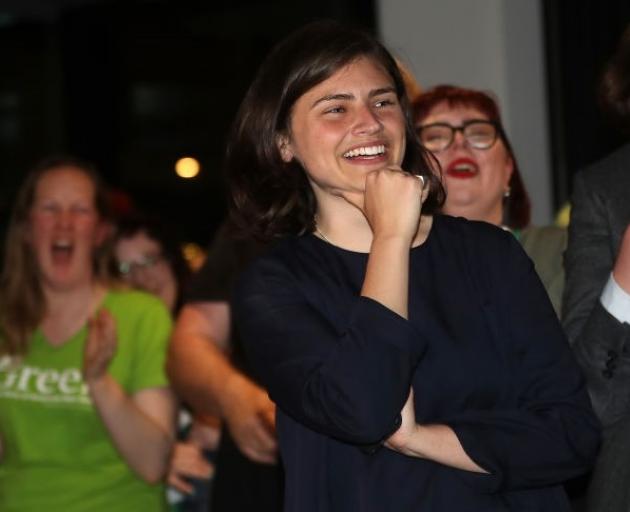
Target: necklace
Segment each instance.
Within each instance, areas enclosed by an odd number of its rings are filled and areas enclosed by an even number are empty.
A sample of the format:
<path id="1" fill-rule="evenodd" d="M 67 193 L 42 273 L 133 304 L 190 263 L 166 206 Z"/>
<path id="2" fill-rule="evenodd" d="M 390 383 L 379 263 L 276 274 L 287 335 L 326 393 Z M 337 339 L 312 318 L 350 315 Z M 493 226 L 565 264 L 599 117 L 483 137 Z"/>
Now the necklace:
<path id="1" fill-rule="evenodd" d="M 319 228 L 317 224 L 315 224 L 315 233 L 323 240 L 331 245 L 334 245 L 323 233 Z"/>

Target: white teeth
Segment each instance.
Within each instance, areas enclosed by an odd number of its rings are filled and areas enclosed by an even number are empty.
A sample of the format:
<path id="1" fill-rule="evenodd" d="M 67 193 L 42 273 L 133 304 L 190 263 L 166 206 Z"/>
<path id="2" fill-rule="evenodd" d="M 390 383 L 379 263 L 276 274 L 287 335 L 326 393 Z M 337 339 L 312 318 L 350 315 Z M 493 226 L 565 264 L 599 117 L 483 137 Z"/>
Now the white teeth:
<path id="1" fill-rule="evenodd" d="M 67 240 L 58 240 L 53 242 L 53 247 L 63 249 L 71 247 L 71 242 Z"/>
<path id="2" fill-rule="evenodd" d="M 347 152 L 342 155 L 346 158 L 353 158 L 359 156 L 371 156 L 383 154 L 385 153 L 385 145 L 379 145 L 377 146 L 369 146 L 357 148 Z"/>
<path id="3" fill-rule="evenodd" d="M 473 165 L 469 164 L 459 164 L 453 167 L 454 170 L 468 172 L 474 172 L 475 168 Z"/>

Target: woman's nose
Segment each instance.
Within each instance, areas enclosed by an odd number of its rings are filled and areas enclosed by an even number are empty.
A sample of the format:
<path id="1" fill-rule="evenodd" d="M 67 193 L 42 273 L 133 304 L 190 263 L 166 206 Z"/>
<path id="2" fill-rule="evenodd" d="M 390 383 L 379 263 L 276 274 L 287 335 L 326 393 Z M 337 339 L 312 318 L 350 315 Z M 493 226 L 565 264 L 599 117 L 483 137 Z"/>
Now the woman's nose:
<path id="1" fill-rule="evenodd" d="M 368 106 L 364 106 L 359 108 L 357 113 L 355 125 L 355 130 L 358 133 L 376 133 L 382 129 L 382 124 L 377 114 Z"/>
<path id="2" fill-rule="evenodd" d="M 71 211 L 64 209 L 60 209 L 56 215 L 56 223 L 60 226 L 66 228 L 72 225 L 73 221 L 73 215 Z"/>
<path id="3" fill-rule="evenodd" d="M 459 147 L 467 147 L 467 141 L 462 130 L 455 130 L 454 132 L 452 146 Z"/>

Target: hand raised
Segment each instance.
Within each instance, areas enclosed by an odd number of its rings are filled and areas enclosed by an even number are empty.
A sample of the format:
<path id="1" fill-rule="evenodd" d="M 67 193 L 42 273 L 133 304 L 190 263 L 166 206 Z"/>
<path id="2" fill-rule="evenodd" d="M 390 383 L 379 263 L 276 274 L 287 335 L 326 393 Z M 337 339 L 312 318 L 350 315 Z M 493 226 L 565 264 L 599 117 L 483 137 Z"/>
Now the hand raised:
<path id="1" fill-rule="evenodd" d="M 344 196 L 346 200 L 361 209 L 368 221 L 375 237 L 382 236 L 391 236 L 408 238 L 410 241 L 416 233 L 420 216 L 422 204 L 428 193 L 428 187 L 423 187 L 423 183 L 418 177 L 402 171 L 399 167 L 392 166 L 371 172 L 366 176 L 365 189 L 362 198 L 360 193 Z"/>
<path id="2" fill-rule="evenodd" d="M 117 345 L 115 319 L 106 309 L 101 309 L 93 317 L 88 320 L 88 331 L 86 343 L 84 348 L 83 369 L 84 378 L 86 382 L 92 381 L 104 376 L 115 353 Z"/>

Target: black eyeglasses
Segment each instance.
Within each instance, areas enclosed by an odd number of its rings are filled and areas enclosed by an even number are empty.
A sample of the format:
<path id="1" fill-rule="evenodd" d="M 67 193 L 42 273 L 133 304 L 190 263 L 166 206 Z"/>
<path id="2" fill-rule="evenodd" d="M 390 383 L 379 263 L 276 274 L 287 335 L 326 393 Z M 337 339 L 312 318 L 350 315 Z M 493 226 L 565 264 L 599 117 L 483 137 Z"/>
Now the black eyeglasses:
<path id="1" fill-rule="evenodd" d="M 453 126 L 447 123 L 434 123 L 417 127 L 417 132 L 423 146 L 430 151 L 437 152 L 447 149 L 453 142 L 457 131 L 461 131 L 468 145 L 473 148 L 483 150 L 488 149 L 493 146 L 497 139 L 499 132 L 498 126 L 494 122 L 485 120 L 470 120 L 465 122 L 460 126 Z"/>

